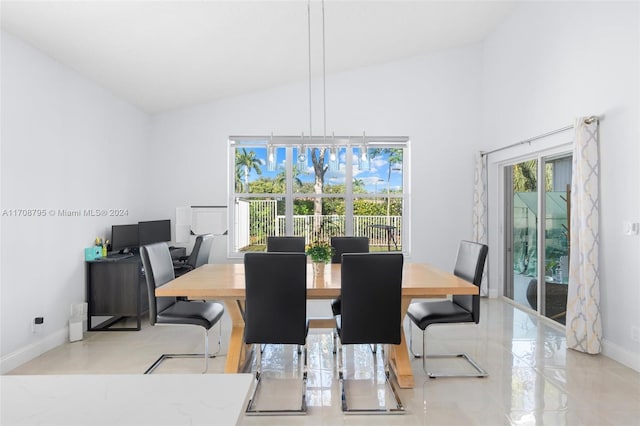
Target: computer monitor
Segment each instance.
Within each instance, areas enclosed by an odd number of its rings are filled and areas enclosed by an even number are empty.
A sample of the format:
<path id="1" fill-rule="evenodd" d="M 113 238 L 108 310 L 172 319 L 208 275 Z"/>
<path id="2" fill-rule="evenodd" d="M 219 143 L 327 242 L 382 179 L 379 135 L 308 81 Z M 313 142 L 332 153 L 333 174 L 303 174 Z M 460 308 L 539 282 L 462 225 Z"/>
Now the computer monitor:
<path id="1" fill-rule="evenodd" d="M 113 225 L 111 235 L 111 251 L 117 251 L 126 252 L 139 248 L 138 233 L 138 224 L 129 224 L 127 225 Z"/>
<path id="2" fill-rule="evenodd" d="M 158 242 L 166 242 L 171 241 L 171 224 L 170 220 L 157 220 L 155 221 L 144 221 L 138 223 L 138 235 L 139 245 L 142 246 Z"/>

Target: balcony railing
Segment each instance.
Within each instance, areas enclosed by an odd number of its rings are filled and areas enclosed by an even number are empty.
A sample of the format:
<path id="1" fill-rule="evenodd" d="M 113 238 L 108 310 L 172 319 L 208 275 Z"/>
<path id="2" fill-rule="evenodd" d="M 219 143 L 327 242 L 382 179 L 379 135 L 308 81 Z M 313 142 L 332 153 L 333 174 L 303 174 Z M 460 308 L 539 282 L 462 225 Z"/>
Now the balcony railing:
<path id="1" fill-rule="evenodd" d="M 371 247 L 383 247 L 388 246 L 401 248 L 402 242 L 402 216 L 370 215 L 358 215 L 353 217 L 353 235 L 369 237 Z M 262 201 L 251 201 L 249 224 L 247 223 L 250 245 L 266 245 L 267 237 L 273 235 L 286 235 L 286 217 L 282 215 L 277 215 L 275 211 L 275 201 Z M 345 215 L 293 215 L 293 235 L 304 236 L 307 243 L 316 240 L 322 240 L 329 241 L 331 236 L 345 236 Z"/>

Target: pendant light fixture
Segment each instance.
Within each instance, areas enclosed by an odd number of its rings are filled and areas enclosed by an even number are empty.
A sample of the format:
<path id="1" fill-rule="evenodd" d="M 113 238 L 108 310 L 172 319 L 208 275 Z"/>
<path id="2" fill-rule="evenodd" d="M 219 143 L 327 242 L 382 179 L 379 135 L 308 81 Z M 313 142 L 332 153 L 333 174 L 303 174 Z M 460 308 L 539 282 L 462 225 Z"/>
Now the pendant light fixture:
<path id="1" fill-rule="evenodd" d="M 312 143 L 312 84 L 311 77 L 312 79 L 311 70 L 311 23 L 310 0 L 307 0 L 307 12 L 308 40 L 308 62 L 309 84 L 308 90 L 309 92 L 309 142 Z M 298 148 L 297 157 L 298 163 L 302 168 L 306 167 L 307 161 L 307 157 L 306 148 L 302 143 Z M 304 143 L 304 133 L 302 136 L 302 140 Z"/>
<path id="2" fill-rule="evenodd" d="M 309 83 L 309 145 L 313 147 L 313 130 L 312 97 L 312 73 L 311 50 L 311 0 L 307 0 L 308 34 L 308 61 Z M 322 78 L 323 82 L 323 136 L 322 147 L 326 149 L 327 145 L 326 126 L 326 63 L 325 26 L 325 19 L 324 0 L 321 1 L 322 11 L 322 58 L 323 74 Z M 307 159 L 307 151 L 302 144 L 298 149 L 298 154 L 297 159 L 299 163 L 306 165 Z M 337 151 L 333 145 L 330 151 L 330 157 L 329 166 L 331 169 L 331 161 L 335 162 L 334 167 L 337 171 L 338 167 L 337 161 L 338 161 Z M 304 142 L 304 134 L 302 139 Z"/>
<path id="3" fill-rule="evenodd" d="M 359 148 L 358 165 L 358 169 L 361 170 L 365 170 L 369 169 L 368 152 L 367 144 L 366 141 L 365 132 L 363 132 L 363 138 L 362 143 Z"/>
<path id="4" fill-rule="evenodd" d="M 339 148 L 335 143 L 335 135 L 332 135 L 332 141 L 330 149 L 329 162 L 329 170 L 332 171 L 339 171 Z"/>
<path id="5" fill-rule="evenodd" d="M 267 170 L 272 172 L 276 170 L 277 158 L 276 148 L 273 144 L 273 134 L 271 134 L 270 142 L 267 146 Z"/>
<path id="6" fill-rule="evenodd" d="M 297 161 L 300 165 L 301 166 L 306 166 L 307 162 L 307 150 L 306 145 L 302 144 L 298 146 L 297 150 Z"/>

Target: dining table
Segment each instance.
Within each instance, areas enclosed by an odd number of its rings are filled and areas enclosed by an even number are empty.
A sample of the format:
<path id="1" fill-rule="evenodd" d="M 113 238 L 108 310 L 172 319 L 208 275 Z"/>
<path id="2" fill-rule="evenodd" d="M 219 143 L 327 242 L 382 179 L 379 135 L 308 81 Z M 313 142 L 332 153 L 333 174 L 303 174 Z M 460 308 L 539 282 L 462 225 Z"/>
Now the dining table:
<path id="1" fill-rule="evenodd" d="M 248 368 L 251 356 L 251 345 L 245 344 L 243 339 L 244 331 L 245 273 L 243 264 L 225 263 L 203 265 L 155 289 L 156 297 L 182 297 L 192 300 L 215 300 L 222 301 L 232 322 L 224 373 L 242 373 Z M 403 319 L 411 302 L 416 299 L 446 297 L 450 295 L 474 295 L 480 293 L 477 286 L 452 274 L 425 263 L 405 262 L 403 267 L 401 311 Z M 334 299 L 340 295 L 341 283 L 341 264 L 327 264 L 321 274 L 315 273 L 310 262 L 307 266 L 307 300 Z M 389 356 L 390 366 L 401 388 L 415 388 L 415 381 L 404 331 L 402 329 L 400 345 L 390 345 Z M 310 328 L 335 328 L 335 320 L 331 318 L 309 318 Z"/>

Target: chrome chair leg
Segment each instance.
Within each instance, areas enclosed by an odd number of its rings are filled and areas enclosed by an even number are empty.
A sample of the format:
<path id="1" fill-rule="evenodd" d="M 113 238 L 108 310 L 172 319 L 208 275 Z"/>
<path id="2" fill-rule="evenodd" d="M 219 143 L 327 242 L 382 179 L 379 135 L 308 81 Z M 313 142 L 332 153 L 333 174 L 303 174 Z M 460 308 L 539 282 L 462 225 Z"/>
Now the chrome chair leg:
<path id="1" fill-rule="evenodd" d="M 412 325 L 412 321 L 409 326 L 409 350 L 413 357 L 416 358 L 421 358 L 424 356 L 421 354 L 419 354 L 414 351 L 413 346 L 413 334 L 412 330 L 413 326 Z"/>
<path id="2" fill-rule="evenodd" d="M 222 318 L 217 322 L 219 323 L 218 338 L 218 347 L 215 353 L 209 353 L 209 337 L 208 330 L 204 329 L 205 337 L 205 346 L 204 350 L 205 368 L 203 374 L 208 371 L 208 362 L 209 358 L 214 358 L 220 353 L 221 349 L 221 345 L 222 323 Z"/>
<path id="3" fill-rule="evenodd" d="M 339 367 L 339 377 L 341 392 L 342 411 L 346 414 L 405 414 L 405 408 L 400 398 L 397 390 L 390 378 L 389 358 L 388 355 L 389 351 L 382 346 L 382 351 L 384 359 L 385 377 L 385 385 L 390 388 L 395 400 L 396 406 L 392 408 L 350 408 L 348 404 L 345 386 L 346 379 L 344 374 L 343 353 L 343 345 L 339 344 L 339 351 L 338 361 Z M 377 371 L 377 354 L 372 352 L 374 359 L 373 365 L 375 370 Z"/>
<path id="4" fill-rule="evenodd" d="M 219 322 L 218 341 L 218 348 L 216 352 L 211 354 L 212 356 L 216 356 L 220 353 L 222 345 L 221 344 L 222 326 L 222 320 L 221 318 Z"/>
<path id="5" fill-rule="evenodd" d="M 303 358 L 304 356 L 303 367 L 301 389 L 302 398 L 301 411 L 306 414 L 307 410 L 306 392 L 308 373 L 308 351 L 306 343 L 303 348 Z"/>
<path id="6" fill-rule="evenodd" d="M 427 327 L 423 332 L 423 352 L 424 356 L 422 357 L 423 361 L 423 369 L 429 378 L 445 377 L 485 377 L 489 374 L 481 367 L 466 353 L 450 354 L 437 354 L 427 355 L 426 344 L 427 341 L 426 336 Z M 445 359 L 448 358 L 464 358 L 474 369 L 476 373 L 441 373 L 429 371 L 426 364 L 427 359 Z"/>
<path id="7" fill-rule="evenodd" d="M 208 370 L 208 360 L 211 358 L 215 358 L 221 349 L 221 339 L 222 325 L 220 320 L 218 339 L 218 350 L 213 354 L 209 354 L 209 339 L 208 330 L 203 327 L 204 333 L 204 352 L 201 354 L 163 354 L 142 374 L 151 374 L 163 362 L 168 359 L 179 358 L 204 358 L 204 369 L 201 374 L 205 374 Z M 181 326 L 178 324 L 165 324 L 168 326 Z M 163 326 L 164 324 L 155 324 L 158 326 Z"/>
<path id="8" fill-rule="evenodd" d="M 208 330 L 204 328 L 204 335 L 205 333 L 204 340 L 204 362 L 205 362 L 203 374 L 207 372 L 208 368 L 209 350 L 209 341 Z"/>
<path id="9" fill-rule="evenodd" d="M 389 356 L 388 345 L 383 345 L 383 351 L 385 370 L 385 375 L 386 381 L 390 386 L 392 390 L 392 394 L 394 395 L 396 401 L 396 405 L 398 410 L 404 412 L 405 409 L 401 400 L 400 400 L 398 392 L 392 380 L 390 380 L 390 360 Z M 387 346 L 387 350 L 384 349 L 384 346 Z"/>
<path id="10" fill-rule="evenodd" d="M 303 360 L 302 375 L 302 399 L 300 409 L 279 409 L 261 410 L 255 408 L 256 398 L 258 391 L 262 382 L 262 352 L 259 348 L 253 351 L 256 355 L 256 383 L 247 405 L 245 412 L 248 415 L 305 415 L 307 411 L 306 394 L 307 372 L 307 346 L 306 345 L 296 345 L 296 352 L 301 353 L 304 358 Z M 303 351 L 299 351 L 301 346 Z M 298 362 L 300 363 L 300 358 Z"/>

